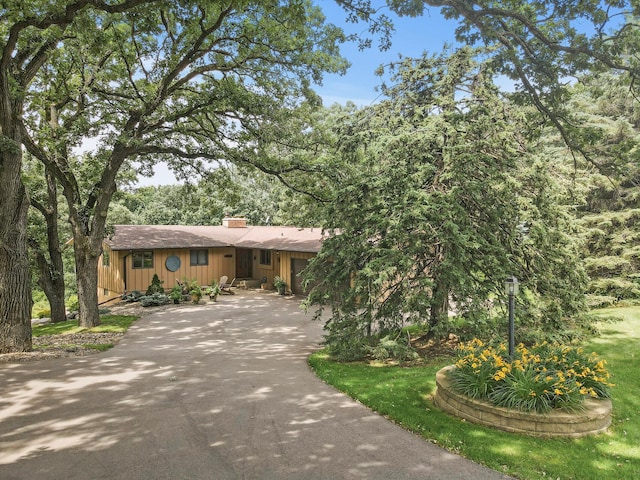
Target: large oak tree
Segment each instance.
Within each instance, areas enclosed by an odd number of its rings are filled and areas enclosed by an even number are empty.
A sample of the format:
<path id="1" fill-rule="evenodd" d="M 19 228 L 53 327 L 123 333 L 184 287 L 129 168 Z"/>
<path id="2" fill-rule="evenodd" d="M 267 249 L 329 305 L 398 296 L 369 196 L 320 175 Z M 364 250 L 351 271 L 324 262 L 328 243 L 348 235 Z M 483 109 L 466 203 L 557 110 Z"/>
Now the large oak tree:
<path id="1" fill-rule="evenodd" d="M 31 281 L 27 251 L 26 222 L 29 203 L 28 193 L 21 179 L 22 159 L 22 150 L 27 134 L 24 122 L 29 110 L 29 93 L 37 76 L 42 73 L 52 51 L 59 48 L 66 37 L 68 28 L 82 12 L 89 9 L 117 14 L 148 2 L 143 0 L 124 0 L 120 2 L 109 2 L 81 0 L 64 4 L 46 1 L 28 3 L 8 0 L 0 4 L 0 206 L 0 301 L 0 353 L 29 350 L 31 346 Z"/>
<path id="2" fill-rule="evenodd" d="M 343 40 L 342 31 L 325 23 L 320 10 L 304 0 L 258 2 L 132 1 L 115 2 L 79 1 L 63 7 L 43 0 L 36 7 L 18 2 L 2 3 L 3 55 L 0 61 L 3 100 L 0 112 L 3 137 L 0 199 L 3 203 L 0 264 L 0 352 L 30 349 L 30 288 L 24 229 L 28 197 L 20 178 L 22 144 L 53 173 L 67 201 L 74 242 L 81 325 L 98 325 L 96 262 L 102 250 L 107 214 L 120 168 L 134 159 L 149 171 L 155 161 L 185 162 L 198 171 L 206 167 L 206 161 L 223 165 L 227 162 L 269 164 L 268 170 L 278 171 L 273 159 L 266 159 L 260 144 L 273 141 L 274 135 L 285 130 L 303 102 L 316 99 L 309 87 L 327 71 L 342 72 L 347 65 L 338 55 L 338 43 Z M 98 146 L 82 158 L 89 164 L 79 168 L 73 151 L 91 139 Z M 91 171 L 92 187 L 85 193 L 76 172 Z"/>

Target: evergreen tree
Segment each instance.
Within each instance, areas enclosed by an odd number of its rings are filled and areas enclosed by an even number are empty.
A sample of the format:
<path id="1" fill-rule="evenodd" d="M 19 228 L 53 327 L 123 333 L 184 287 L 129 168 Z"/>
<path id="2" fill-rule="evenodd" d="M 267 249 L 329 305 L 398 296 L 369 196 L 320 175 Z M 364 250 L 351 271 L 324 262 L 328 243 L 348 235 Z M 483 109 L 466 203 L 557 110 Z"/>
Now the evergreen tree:
<path id="1" fill-rule="evenodd" d="M 629 88 L 629 75 L 600 74 L 585 76 L 580 83 L 574 87 L 570 107 L 581 113 L 581 122 L 589 128 L 592 157 L 597 162 L 595 166 L 578 162 L 576 172 L 587 190 L 583 204 L 578 212 L 584 243 L 583 257 L 591 280 L 589 286 L 589 301 L 592 306 L 609 306 L 621 301 L 640 298 L 640 237 L 637 226 L 640 216 L 638 205 L 640 194 L 640 113 L 637 100 Z"/>
<path id="2" fill-rule="evenodd" d="M 384 91 L 389 99 L 361 112 L 341 127 L 340 148 L 345 175 L 325 213 L 328 236 L 318 257 L 312 261 L 309 273 L 319 284 L 308 297 L 311 305 L 332 307 L 332 318 L 327 322 L 329 346 L 347 350 L 373 333 L 380 335 L 409 323 L 425 322 L 433 335 L 441 336 L 456 328 L 448 322 L 451 309 L 462 319 L 468 333 L 490 332 L 496 308 L 501 304 L 505 278 L 514 273 L 523 283 L 523 293 L 519 298 L 518 311 L 521 339 L 527 335 L 550 336 L 567 334 L 574 325 L 568 318 L 583 309 L 584 276 L 569 232 L 570 217 L 556 201 L 559 188 L 546 172 L 550 159 L 534 155 L 537 141 L 528 112 L 506 101 L 491 82 L 492 73 L 473 63 L 474 51 L 463 49 L 445 57 L 426 57 L 401 63 L 391 86 Z"/>

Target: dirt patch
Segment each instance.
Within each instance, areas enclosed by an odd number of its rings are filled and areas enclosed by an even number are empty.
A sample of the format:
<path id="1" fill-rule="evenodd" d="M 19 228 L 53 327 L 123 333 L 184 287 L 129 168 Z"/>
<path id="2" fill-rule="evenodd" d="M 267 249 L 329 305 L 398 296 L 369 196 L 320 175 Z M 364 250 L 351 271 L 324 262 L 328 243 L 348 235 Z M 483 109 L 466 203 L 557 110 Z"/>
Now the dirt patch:
<path id="1" fill-rule="evenodd" d="M 96 353 L 101 350 L 91 346 L 108 345 L 114 345 L 125 334 L 121 333 L 76 333 L 78 334 L 44 335 L 33 338 L 33 351 L 29 352 L 11 353 L 0 355 L 0 363 L 23 362 L 55 358 L 60 358 L 78 356 L 84 356 Z"/>
<path id="2" fill-rule="evenodd" d="M 431 359 L 444 356 L 453 356 L 456 348 L 459 343 L 459 339 L 455 334 L 450 334 L 446 339 L 436 339 L 425 336 L 411 339 L 411 346 L 417 351 L 421 358 Z"/>

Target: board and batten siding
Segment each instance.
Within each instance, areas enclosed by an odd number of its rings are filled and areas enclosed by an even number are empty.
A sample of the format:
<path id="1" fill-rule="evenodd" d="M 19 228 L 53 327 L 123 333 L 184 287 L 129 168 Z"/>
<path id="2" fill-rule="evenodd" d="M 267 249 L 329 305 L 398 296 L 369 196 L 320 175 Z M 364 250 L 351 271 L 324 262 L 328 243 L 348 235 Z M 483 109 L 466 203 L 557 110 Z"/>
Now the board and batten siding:
<path id="1" fill-rule="evenodd" d="M 103 253 L 98 260 L 98 302 L 100 304 L 117 299 L 124 293 L 124 280 L 122 276 L 122 257 L 126 252 L 112 250 L 105 244 L 103 247 Z M 109 260 L 108 265 L 104 265 L 104 258 L 105 254 Z"/>
<path id="2" fill-rule="evenodd" d="M 182 282 L 186 280 L 190 281 L 194 279 L 202 286 L 208 285 L 214 280 L 219 281 L 221 276 L 227 275 L 230 281 L 235 272 L 235 248 L 229 247 L 222 248 L 208 248 L 208 265 L 190 265 L 190 249 L 167 249 L 153 250 L 153 268 L 133 268 L 131 254 L 126 259 L 126 291 L 138 290 L 144 293 L 151 283 L 154 274 L 158 274 L 159 279 L 163 282 L 164 289 L 168 292 L 178 281 Z M 180 258 L 180 267 L 173 273 L 166 268 L 166 261 L 171 255 Z"/>
<path id="3" fill-rule="evenodd" d="M 291 273 L 292 259 L 296 258 L 309 260 L 317 255 L 314 253 L 307 252 L 303 252 L 279 251 L 280 262 L 279 271 L 278 275 L 286 282 L 287 286 L 287 290 L 290 291 L 292 283 Z"/>
<path id="4" fill-rule="evenodd" d="M 113 251 L 104 246 L 109 256 L 109 265 L 103 265 L 102 256 L 98 263 L 98 290 L 99 304 L 120 298 L 124 293 L 136 290 L 144 293 L 151 283 L 154 274 L 158 274 L 166 293 L 178 282 L 195 279 L 202 286 L 208 285 L 214 280 L 218 281 L 225 274 L 230 282 L 236 277 L 236 251 L 235 247 L 208 248 L 208 265 L 190 265 L 190 249 L 161 249 L 153 250 L 153 268 L 133 268 L 132 251 Z M 260 249 L 252 249 L 253 278 L 259 280 L 266 276 L 268 284 L 272 285 L 275 276 L 279 276 L 286 281 L 289 292 L 293 283 L 291 277 L 292 259 L 312 259 L 316 253 L 271 250 L 271 265 L 260 264 Z M 180 260 L 180 267 L 173 273 L 166 268 L 166 260 L 171 256 L 177 256 Z"/>
<path id="5" fill-rule="evenodd" d="M 279 267 L 279 257 L 274 250 L 269 250 L 271 253 L 271 265 L 260 264 L 261 253 L 264 249 L 253 249 L 253 277 L 258 280 L 266 277 L 267 281 L 266 284 L 273 284 L 274 277 L 278 275 Z"/>

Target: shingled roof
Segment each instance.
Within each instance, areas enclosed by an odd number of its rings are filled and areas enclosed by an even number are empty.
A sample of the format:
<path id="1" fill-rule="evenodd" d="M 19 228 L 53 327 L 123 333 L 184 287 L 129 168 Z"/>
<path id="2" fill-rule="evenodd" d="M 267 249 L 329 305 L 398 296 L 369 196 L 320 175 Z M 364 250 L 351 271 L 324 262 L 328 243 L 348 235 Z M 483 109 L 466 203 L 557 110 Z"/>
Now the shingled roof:
<path id="1" fill-rule="evenodd" d="M 226 247 L 255 248 L 274 250 L 310 252 L 319 252 L 323 238 L 321 228 L 303 228 L 280 226 L 245 226 L 241 227 L 209 226 L 155 225 L 116 225 L 114 234 L 105 240 L 112 250 L 141 250 Z"/>

